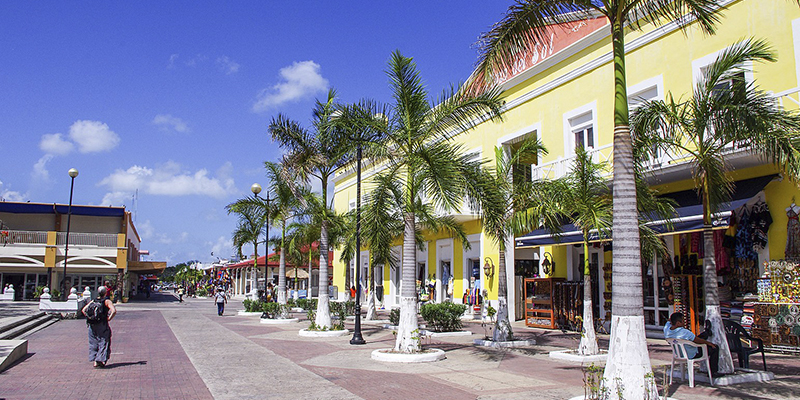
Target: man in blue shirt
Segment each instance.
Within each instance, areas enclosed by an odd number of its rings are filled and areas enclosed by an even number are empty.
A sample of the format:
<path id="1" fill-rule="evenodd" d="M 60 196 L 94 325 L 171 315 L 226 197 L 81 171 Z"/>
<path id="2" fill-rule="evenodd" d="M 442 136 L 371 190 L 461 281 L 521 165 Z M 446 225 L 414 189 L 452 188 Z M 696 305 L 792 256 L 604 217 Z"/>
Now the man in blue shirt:
<path id="1" fill-rule="evenodd" d="M 706 340 L 707 337 L 705 332 L 696 336 L 689 330 L 684 327 L 684 315 L 680 312 L 675 312 L 670 317 L 670 321 L 665 325 L 664 330 L 665 338 L 671 338 L 688 340 L 698 344 L 704 344 L 708 346 L 710 364 L 712 376 L 717 375 L 718 369 L 718 357 L 719 353 L 716 345 Z M 686 355 L 690 358 L 697 358 L 702 357 L 702 352 L 693 347 L 685 346 Z"/>

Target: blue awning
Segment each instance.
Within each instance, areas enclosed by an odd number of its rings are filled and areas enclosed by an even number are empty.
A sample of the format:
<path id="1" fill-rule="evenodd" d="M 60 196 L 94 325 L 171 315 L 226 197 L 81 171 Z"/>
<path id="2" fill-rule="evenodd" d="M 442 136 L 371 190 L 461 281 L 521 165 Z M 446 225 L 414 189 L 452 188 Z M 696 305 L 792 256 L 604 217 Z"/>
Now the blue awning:
<path id="1" fill-rule="evenodd" d="M 667 221 L 655 221 L 647 224 L 656 232 L 664 234 L 698 230 L 703 229 L 702 204 L 694 190 L 687 190 L 663 195 L 672 199 L 677 203 L 675 217 L 671 219 L 672 229 L 668 229 Z M 737 209 L 746 203 L 764 189 L 763 188 L 778 175 L 770 175 L 735 182 L 735 190 L 729 203 L 721 207 L 712 222 L 715 228 L 727 227 L 729 223 L 729 217 L 732 211 Z M 561 234 L 557 236 L 545 229 L 538 229 L 516 239 L 516 247 L 528 247 L 561 244 L 583 243 L 582 233 L 572 224 L 566 224 L 561 226 Z M 590 243 L 610 239 L 606 237 L 599 237 L 598 232 L 594 231 L 590 233 Z"/>
<path id="2" fill-rule="evenodd" d="M 57 204 L 27 203 L 16 202 L 0 202 L 0 212 L 28 214 L 68 214 L 69 205 Z M 125 207 L 115 207 L 93 206 L 76 205 L 72 204 L 72 215 L 100 216 L 103 217 L 120 217 L 124 215 L 125 211 Z"/>

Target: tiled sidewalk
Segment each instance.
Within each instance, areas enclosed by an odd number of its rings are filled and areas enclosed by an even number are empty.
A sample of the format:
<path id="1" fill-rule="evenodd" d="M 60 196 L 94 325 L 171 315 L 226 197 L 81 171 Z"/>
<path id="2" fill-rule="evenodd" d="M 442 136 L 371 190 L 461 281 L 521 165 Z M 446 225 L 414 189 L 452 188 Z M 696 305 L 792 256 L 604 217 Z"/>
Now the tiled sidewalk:
<path id="1" fill-rule="evenodd" d="M 94 369 L 88 359 L 88 343 L 86 327 L 84 320 L 63 320 L 29 337 L 29 356 L 0 374 L 0 398 L 15 399 L 212 399 L 211 395 L 169 328 L 159 311 L 123 311 L 111 323 L 113 333 L 111 358 L 105 369 Z"/>

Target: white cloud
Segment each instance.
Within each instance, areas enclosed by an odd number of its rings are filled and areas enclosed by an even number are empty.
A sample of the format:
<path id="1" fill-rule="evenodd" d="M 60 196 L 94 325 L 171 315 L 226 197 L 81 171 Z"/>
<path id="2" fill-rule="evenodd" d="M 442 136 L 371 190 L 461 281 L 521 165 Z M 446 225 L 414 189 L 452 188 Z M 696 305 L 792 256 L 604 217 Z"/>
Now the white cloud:
<path id="1" fill-rule="evenodd" d="M 45 134 L 43 135 L 39 145 L 40 149 L 46 153 L 58 155 L 65 155 L 71 153 L 74 149 L 74 144 L 67 140 L 63 139 L 61 133 L 56 133 L 52 134 Z"/>
<path id="2" fill-rule="evenodd" d="M 240 65 L 232 60 L 227 56 L 221 56 L 216 59 L 216 63 L 221 70 L 227 75 L 231 75 L 239 71 Z"/>
<path id="3" fill-rule="evenodd" d="M 267 110 L 272 107 L 311 96 L 326 91 L 329 85 L 329 81 L 320 75 L 320 65 L 310 61 L 303 61 L 301 62 L 295 62 L 290 66 L 285 67 L 280 70 L 280 74 L 284 81 L 275 85 L 271 88 L 265 89 L 260 92 L 257 100 L 252 109 L 256 112 L 262 112 Z"/>
<path id="4" fill-rule="evenodd" d="M 224 236 L 219 236 L 215 242 L 206 242 L 206 247 L 210 248 L 215 257 L 219 257 L 224 259 L 229 257 L 235 253 L 235 252 L 231 238 Z"/>
<path id="5" fill-rule="evenodd" d="M 206 169 L 201 169 L 195 172 L 186 171 L 181 169 L 180 165 L 174 162 L 169 162 L 154 169 L 135 165 L 125 170 L 119 169 L 103 179 L 98 185 L 107 187 L 111 192 L 106 194 L 103 204 L 107 204 L 106 200 L 120 199 L 123 194 L 129 195 L 137 189 L 146 194 L 168 196 L 178 196 L 195 195 L 222 198 L 235 191 L 233 179 L 226 177 L 211 177 Z"/>
<path id="6" fill-rule="evenodd" d="M 153 237 L 155 230 L 150 221 L 151 220 L 147 220 L 141 224 L 135 225 L 136 229 L 140 236 L 143 241 L 152 237 Z"/>
<path id="7" fill-rule="evenodd" d="M 190 129 L 185 121 L 184 122 L 181 118 L 175 117 L 169 114 L 159 114 L 153 119 L 152 123 L 158 126 L 163 130 L 167 131 L 172 130 L 182 133 L 186 133 L 190 131 Z"/>
<path id="8" fill-rule="evenodd" d="M 191 59 L 183 63 L 185 64 L 185 65 L 190 67 L 194 67 L 208 59 L 208 56 L 201 54 L 197 55 Z"/>
<path id="9" fill-rule="evenodd" d="M 34 164 L 33 169 L 31 174 L 33 179 L 43 182 L 50 182 L 49 172 L 46 167 L 46 165 L 54 156 L 51 154 L 45 154 Z"/>
<path id="10" fill-rule="evenodd" d="M 172 69 L 175 67 L 175 63 L 178 58 L 179 58 L 179 54 L 175 53 L 174 53 L 170 55 L 169 60 L 167 67 L 168 69 Z"/>
<path id="11" fill-rule="evenodd" d="M 28 196 L 27 194 L 23 194 L 17 191 L 13 191 L 3 188 L 3 183 L 4 182 L 0 181 L 0 201 L 21 202 L 26 200 Z"/>
<path id="12" fill-rule="evenodd" d="M 77 120 L 70 128 L 69 135 L 70 139 L 76 143 L 80 152 L 85 153 L 99 152 L 108 151 L 114 148 L 119 144 L 120 140 L 119 136 L 114 132 L 109 129 L 108 125 L 99 121 Z"/>

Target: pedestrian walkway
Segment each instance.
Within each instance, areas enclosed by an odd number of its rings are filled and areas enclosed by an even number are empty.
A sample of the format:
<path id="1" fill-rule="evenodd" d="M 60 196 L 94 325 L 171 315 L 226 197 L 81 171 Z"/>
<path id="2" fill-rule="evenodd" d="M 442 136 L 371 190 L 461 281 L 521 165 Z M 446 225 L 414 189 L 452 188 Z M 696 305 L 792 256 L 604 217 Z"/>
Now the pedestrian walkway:
<path id="1" fill-rule="evenodd" d="M 215 304 L 209 299 L 189 299 L 181 304 L 169 293 L 155 293 L 149 299 L 118 305 L 119 315 L 113 321 L 112 355 L 107 369 L 94 369 L 87 360 L 86 327 L 82 320 L 64 320 L 29 337 L 29 356 L 0 374 L 0 398 L 16 399 L 68 398 L 150 399 L 155 398 L 184 399 L 410 399 L 425 398 L 448 399 L 563 399 L 583 394 L 583 368 L 577 364 L 549 359 L 548 350 L 577 346 L 578 335 L 517 326 L 515 332 L 522 339 L 536 339 L 538 344 L 529 348 L 500 350 L 472 346 L 472 339 L 484 336 L 480 325 L 470 323 L 466 326 L 476 334 L 471 337 L 434 338 L 429 345 L 447 351 L 447 360 L 428 364 L 388 364 L 370 360 L 370 353 L 375 349 L 393 347 L 393 332 L 368 324 L 362 326 L 367 345 L 351 346 L 348 337 L 326 338 L 302 338 L 296 332 L 309 324 L 305 321 L 291 325 L 262 325 L 256 316 L 241 317 L 235 315 L 240 303 L 228 303 L 225 317 L 217 317 Z M 755 384 L 718 388 L 699 385 L 693 389 L 677 381 L 670 388 L 670 396 L 677 399 L 799 398 L 800 384 L 796 379 L 800 364 L 795 356 L 768 355 L 767 363 L 778 379 L 768 384 Z M 655 366 L 665 364 L 669 358 L 668 348 L 654 340 L 649 345 Z"/>

